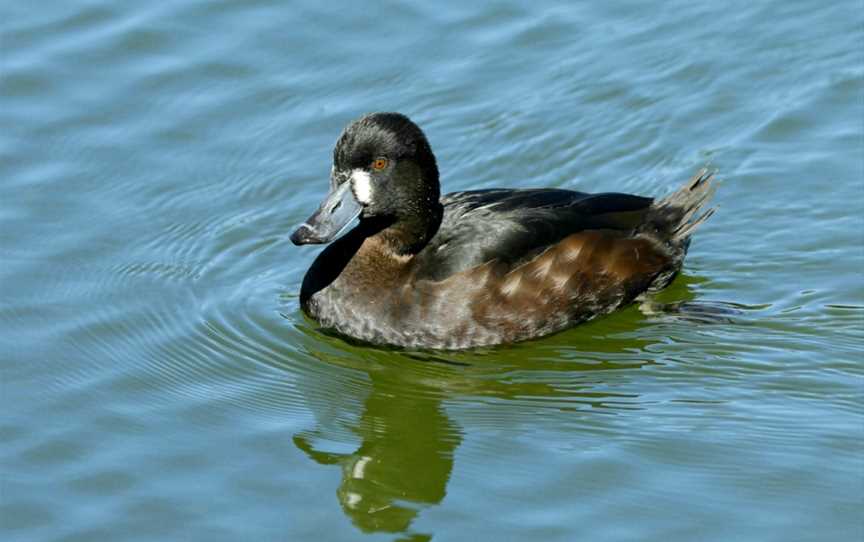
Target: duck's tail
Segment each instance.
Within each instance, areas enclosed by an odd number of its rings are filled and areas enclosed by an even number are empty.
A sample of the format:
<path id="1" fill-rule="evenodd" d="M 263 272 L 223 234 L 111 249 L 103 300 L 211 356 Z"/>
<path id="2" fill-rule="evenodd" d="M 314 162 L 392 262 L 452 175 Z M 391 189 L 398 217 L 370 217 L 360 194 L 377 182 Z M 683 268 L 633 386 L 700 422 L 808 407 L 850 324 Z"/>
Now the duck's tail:
<path id="1" fill-rule="evenodd" d="M 669 256 L 668 265 L 653 281 L 648 291 L 653 292 L 666 287 L 680 271 L 690 243 L 690 238 L 697 227 L 704 222 L 715 212 L 716 208 L 703 210 L 704 205 L 710 200 L 716 188 L 714 181 L 715 170 L 702 169 L 693 176 L 682 188 L 666 197 L 655 201 L 650 207 L 647 218 L 638 232 L 666 249 Z"/>
<path id="2" fill-rule="evenodd" d="M 715 212 L 716 207 L 708 209 L 703 211 L 703 207 L 712 197 L 716 189 L 716 185 L 713 181 L 716 172 L 703 168 L 692 177 L 682 188 L 666 197 L 658 200 L 652 206 L 652 214 L 650 222 L 666 243 L 686 250 L 690 237 L 698 226 L 707 220 Z"/>

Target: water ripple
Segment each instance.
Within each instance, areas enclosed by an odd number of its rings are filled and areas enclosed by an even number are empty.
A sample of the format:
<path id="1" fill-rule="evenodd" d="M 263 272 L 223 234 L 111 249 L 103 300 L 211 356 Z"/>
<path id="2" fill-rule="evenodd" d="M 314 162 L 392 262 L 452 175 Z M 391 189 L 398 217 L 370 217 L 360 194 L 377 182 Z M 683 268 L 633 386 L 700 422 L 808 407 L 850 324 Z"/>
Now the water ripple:
<path id="1" fill-rule="evenodd" d="M 112 3 L 88 0 L 36 9 L 19 2 L 4 3 L 0 171 L 0 302 L 3 413 L 0 428 L 5 538 L 20 540 L 200 539 L 345 540 L 379 536 L 454 539 L 481 526 L 487 539 L 662 539 L 767 540 L 809 533 L 814 539 L 860 539 L 860 428 L 864 298 L 861 287 L 861 97 L 860 32 L 863 12 L 853 2 L 701 4 L 674 1 L 662 7 L 614 3 L 544 5 L 401 2 L 381 5 L 256 2 Z M 721 169 L 720 210 L 694 237 L 684 274 L 654 301 L 542 340 L 466 352 L 438 353 L 373 348 L 323 333 L 299 311 L 297 290 L 316 250 L 291 247 L 285 235 L 314 208 L 326 187 L 333 142 L 347 121 L 369 110 L 402 110 L 420 122 L 436 150 L 445 191 L 494 186 L 545 186 L 658 195 L 670 192 L 707 161 Z"/>

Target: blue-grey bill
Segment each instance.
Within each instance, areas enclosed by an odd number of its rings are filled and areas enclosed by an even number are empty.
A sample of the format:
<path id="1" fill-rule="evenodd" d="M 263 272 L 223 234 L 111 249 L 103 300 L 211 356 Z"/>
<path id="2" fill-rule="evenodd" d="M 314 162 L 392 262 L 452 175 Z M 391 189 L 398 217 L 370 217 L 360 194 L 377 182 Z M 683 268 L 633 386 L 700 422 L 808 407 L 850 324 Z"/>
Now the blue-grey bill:
<path id="1" fill-rule="evenodd" d="M 295 245 L 328 243 L 333 240 L 361 213 L 362 207 L 353 195 L 350 180 L 330 191 L 318 210 L 294 231 L 290 238 Z"/>

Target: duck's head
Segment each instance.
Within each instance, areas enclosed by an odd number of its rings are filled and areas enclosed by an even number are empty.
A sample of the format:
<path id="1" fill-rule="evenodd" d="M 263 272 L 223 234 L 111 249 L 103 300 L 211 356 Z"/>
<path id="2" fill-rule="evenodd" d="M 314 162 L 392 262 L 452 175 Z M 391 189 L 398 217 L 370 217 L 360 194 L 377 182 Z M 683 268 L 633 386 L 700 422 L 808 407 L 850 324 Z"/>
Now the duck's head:
<path id="1" fill-rule="evenodd" d="M 426 137 L 419 127 L 404 115 L 397 113 L 374 113 L 362 117 L 349 124 L 341 134 L 334 149 L 329 192 L 317 211 L 291 234 L 291 241 L 296 245 L 326 243 L 336 238 L 346 226 L 359 216 L 361 223 L 377 223 L 378 229 L 389 228 L 401 233 L 408 245 L 427 241 L 438 225 L 441 216 L 439 179 L 436 161 Z"/>

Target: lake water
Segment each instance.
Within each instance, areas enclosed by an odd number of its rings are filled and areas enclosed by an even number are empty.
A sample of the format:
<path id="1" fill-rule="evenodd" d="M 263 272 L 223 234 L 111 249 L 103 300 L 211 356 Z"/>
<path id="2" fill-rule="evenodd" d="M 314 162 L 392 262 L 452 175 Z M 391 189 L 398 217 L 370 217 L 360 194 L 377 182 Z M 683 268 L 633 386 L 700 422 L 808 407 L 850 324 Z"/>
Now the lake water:
<path id="1" fill-rule="evenodd" d="M 190 540 L 617 541 L 848 541 L 864 539 L 864 78 L 864 2 L 847 1 L 531 3 L 506 0 L 486 5 L 463 2 L 322 3 L 87 0 L 40 2 L 4 1 L 0 7 L 0 470 L 0 539 L 12 541 Z M 645 314 L 635 307 L 543 340 L 455 355 L 390 351 L 355 345 L 322 333 L 298 311 L 299 282 L 319 249 L 289 244 L 290 227 L 308 216 L 326 190 L 332 145 L 346 122 L 376 109 L 404 111 L 425 129 L 438 156 L 444 190 L 544 186 L 661 196 L 676 188 L 704 163 L 720 169 L 719 210 L 696 234 L 683 275 L 658 299 L 666 309 Z"/>

